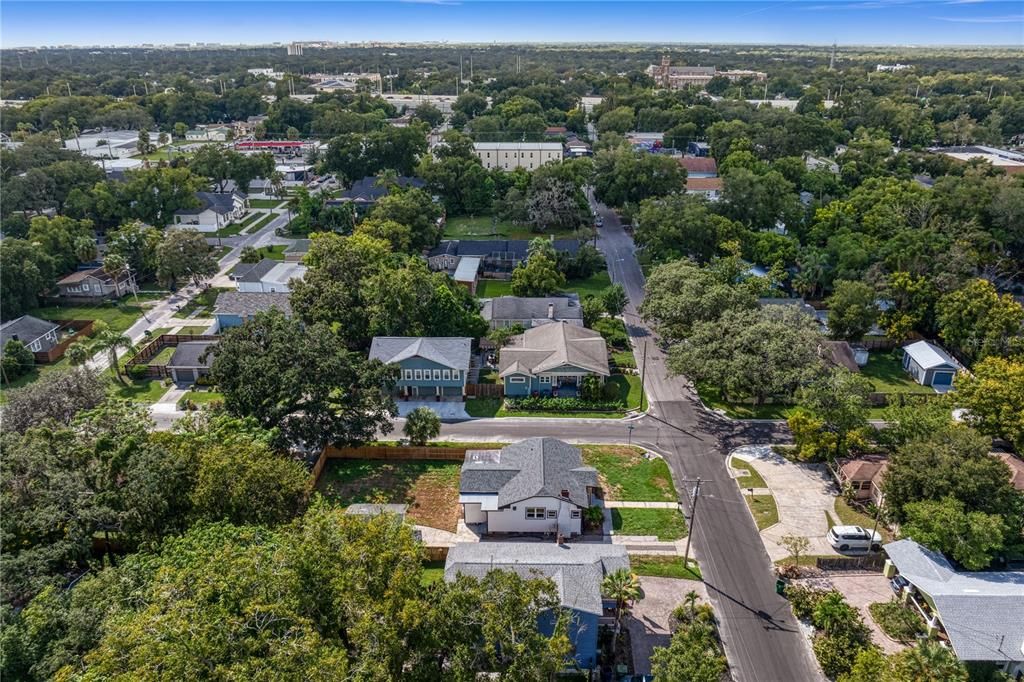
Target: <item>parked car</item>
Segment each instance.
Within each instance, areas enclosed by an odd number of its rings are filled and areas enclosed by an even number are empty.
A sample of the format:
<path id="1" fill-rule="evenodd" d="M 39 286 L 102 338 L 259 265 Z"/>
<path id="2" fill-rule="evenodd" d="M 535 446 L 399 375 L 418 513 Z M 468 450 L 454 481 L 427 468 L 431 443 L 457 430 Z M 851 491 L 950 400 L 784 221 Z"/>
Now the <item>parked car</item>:
<path id="1" fill-rule="evenodd" d="M 595 227 L 599 228 L 603 227 L 604 221 L 603 222 L 603 217 L 599 216 L 597 216 L 594 221 Z"/>
<path id="2" fill-rule="evenodd" d="M 904 589 L 910 585 L 909 581 L 901 575 L 897 575 L 890 580 L 890 587 L 897 596 L 901 594 Z"/>
<path id="3" fill-rule="evenodd" d="M 882 538 L 879 533 L 866 530 L 859 526 L 834 526 L 828 531 L 827 538 L 831 546 L 838 551 L 842 552 L 851 551 L 880 551 Z"/>

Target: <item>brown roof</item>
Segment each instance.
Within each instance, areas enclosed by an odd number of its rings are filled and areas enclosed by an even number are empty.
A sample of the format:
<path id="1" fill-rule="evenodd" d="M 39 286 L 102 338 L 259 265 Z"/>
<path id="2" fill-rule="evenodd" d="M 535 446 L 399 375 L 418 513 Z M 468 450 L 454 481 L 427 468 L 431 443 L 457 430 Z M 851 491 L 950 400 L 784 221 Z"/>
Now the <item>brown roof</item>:
<path id="1" fill-rule="evenodd" d="M 851 481 L 871 481 L 877 483 L 881 481 L 882 476 L 888 465 L 888 458 L 883 455 L 867 455 L 854 459 L 845 458 L 836 460 L 843 479 Z"/>
<path id="2" fill-rule="evenodd" d="M 104 273 L 102 268 L 93 268 L 95 269 L 77 271 L 63 278 L 56 283 L 69 285 L 72 284 L 76 284 L 90 277 L 94 276 L 105 281 L 110 278 Z"/>
<path id="3" fill-rule="evenodd" d="M 723 179 L 718 177 L 713 178 L 686 178 L 686 191 L 721 191 L 723 188 Z"/>
<path id="4" fill-rule="evenodd" d="M 997 457 L 1007 464 L 1011 472 L 1010 481 L 1014 488 L 1018 490 L 1024 491 L 1024 462 L 1011 454 L 1007 453 L 993 453 Z"/>
<path id="5" fill-rule="evenodd" d="M 681 157 L 679 160 L 680 165 L 686 169 L 690 173 L 698 172 L 703 173 L 712 173 L 717 174 L 717 164 L 714 158 L 708 157 Z"/>
<path id="6" fill-rule="evenodd" d="M 849 343 L 845 341 L 824 341 L 824 357 L 835 366 L 842 367 L 854 373 L 860 373 L 860 368 L 855 361 L 853 350 Z"/>

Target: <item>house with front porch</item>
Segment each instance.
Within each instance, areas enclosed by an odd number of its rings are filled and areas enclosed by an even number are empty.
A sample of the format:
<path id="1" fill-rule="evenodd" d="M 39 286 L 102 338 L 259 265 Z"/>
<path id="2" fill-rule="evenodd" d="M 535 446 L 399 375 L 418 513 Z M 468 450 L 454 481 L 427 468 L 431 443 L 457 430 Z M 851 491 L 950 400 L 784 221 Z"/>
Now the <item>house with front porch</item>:
<path id="1" fill-rule="evenodd" d="M 614 602 L 602 596 L 602 582 L 606 576 L 619 570 L 629 570 L 630 564 L 625 546 L 609 544 L 574 544 L 486 542 L 482 543 L 456 543 L 449 551 L 445 565 L 444 580 L 452 582 L 460 575 L 482 578 L 494 570 L 514 572 L 524 578 L 547 577 L 555 583 L 562 608 L 569 611 L 568 636 L 573 648 L 566 668 L 590 670 L 598 666 L 598 647 L 599 625 L 612 625 Z M 539 615 L 539 631 L 547 636 L 553 634 L 556 614 L 550 611 Z"/>
<path id="2" fill-rule="evenodd" d="M 77 271 L 66 276 L 56 282 L 60 298 L 116 299 L 138 290 L 134 282 L 127 274 L 113 274 L 106 272 L 101 266 Z"/>
<path id="3" fill-rule="evenodd" d="M 396 387 L 399 396 L 408 399 L 462 400 L 465 396 L 465 387 L 470 366 L 472 338 L 465 337 L 373 337 L 369 357 L 385 363 L 398 365 L 400 371 Z"/>
<path id="4" fill-rule="evenodd" d="M 574 395 L 585 377 L 596 376 L 602 381 L 610 375 L 606 342 L 598 332 L 562 320 L 532 327 L 520 335 L 513 337 L 507 346 L 501 349 L 498 367 L 499 375 L 503 382 L 505 396 L 526 396 L 534 394 Z"/>
<path id="5" fill-rule="evenodd" d="M 556 438 L 531 438 L 507 446 L 499 450 L 470 450 L 466 452 L 460 478 L 459 498 L 467 524 L 481 524 L 483 533 L 535 533 L 565 538 L 580 535 L 583 529 L 583 513 L 600 496 L 597 470 L 583 464 L 581 450 Z"/>

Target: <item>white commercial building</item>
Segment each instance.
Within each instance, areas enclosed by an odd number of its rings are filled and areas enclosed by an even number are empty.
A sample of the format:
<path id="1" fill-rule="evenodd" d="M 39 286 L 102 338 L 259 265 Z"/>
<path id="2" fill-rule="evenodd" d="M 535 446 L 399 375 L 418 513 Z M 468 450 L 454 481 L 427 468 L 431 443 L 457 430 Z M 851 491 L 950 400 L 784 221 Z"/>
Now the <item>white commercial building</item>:
<path id="1" fill-rule="evenodd" d="M 544 164 L 550 162 L 560 162 L 563 157 L 563 145 L 558 142 L 478 142 L 473 145 L 477 155 L 484 167 L 488 169 L 497 168 L 508 171 L 520 168 L 532 171 Z"/>
<path id="2" fill-rule="evenodd" d="M 84 155 L 96 158 L 126 158 L 139 154 L 138 145 L 139 131 L 125 130 L 113 130 L 98 132 L 84 133 L 64 141 L 64 148 L 79 151 Z M 162 147 L 168 145 L 169 136 L 161 143 L 159 133 L 149 132 L 150 144 L 154 147 Z"/>

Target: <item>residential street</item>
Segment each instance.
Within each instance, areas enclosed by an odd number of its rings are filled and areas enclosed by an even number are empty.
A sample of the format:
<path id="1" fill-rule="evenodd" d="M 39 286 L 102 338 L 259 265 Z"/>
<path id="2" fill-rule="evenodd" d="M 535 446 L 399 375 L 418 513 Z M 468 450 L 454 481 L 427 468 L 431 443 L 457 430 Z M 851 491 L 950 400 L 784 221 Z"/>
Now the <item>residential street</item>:
<path id="1" fill-rule="evenodd" d="M 775 594 L 772 566 L 750 513 L 726 467 L 726 453 L 736 446 L 782 439 L 778 424 L 769 422 L 741 423 L 719 417 L 702 408 L 685 379 L 668 376 L 664 355 L 635 311 L 643 296 L 644 277 L 636 259 L 632 239 L 622 229 L 613 211 L 598 207 L 605 221 L 597 243 L 606 256 L 613 281 L 624 285 L 630 300 L 625 316 L 639 364 L 647 351 L 646 388 L 652 407 L 648 415 L 632 420 L 507 419 L 470 421 L 442 426 L 442 437 L 463 440 L 511 440 L 533 436 L 552 436 L 575 442 L 632 441 L 662 453 L 670 465 L 684 504 L 689 509 L 694 479 L 703 480 L 695 522 L 690 526 L 711 602 L 721 620 L 721 630 L 734 679 L 742 681 L 798 681 L 822 679 L 808 643 L 802 635 L 785 599 Z"/>

